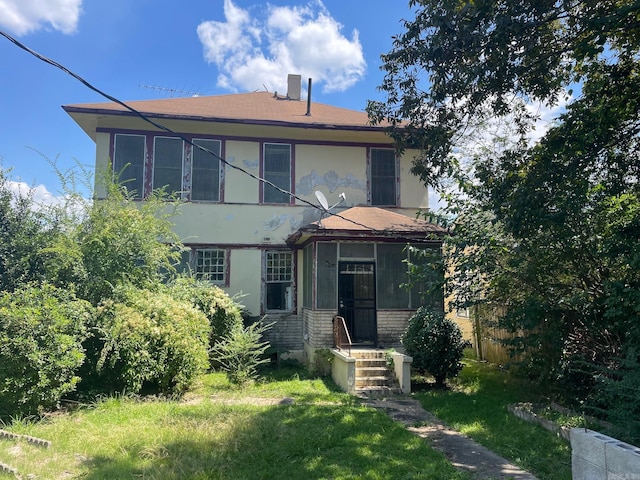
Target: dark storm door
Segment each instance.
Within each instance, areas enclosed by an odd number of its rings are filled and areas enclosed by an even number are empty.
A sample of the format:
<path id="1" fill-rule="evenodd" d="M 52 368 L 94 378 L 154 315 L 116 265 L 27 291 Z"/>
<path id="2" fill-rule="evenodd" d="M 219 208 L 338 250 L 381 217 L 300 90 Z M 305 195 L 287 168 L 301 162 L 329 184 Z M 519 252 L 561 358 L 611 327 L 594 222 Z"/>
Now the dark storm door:
<path id="1" fill-rule="evenodd" d="M 339 304 L 338 314 L 344 318 L 351 337 L 352 343 L 356 344 L 377 346 L 376 300 L 375 295 L 375 266 L 373 262 L 339 262 L 338 294 Z"/>

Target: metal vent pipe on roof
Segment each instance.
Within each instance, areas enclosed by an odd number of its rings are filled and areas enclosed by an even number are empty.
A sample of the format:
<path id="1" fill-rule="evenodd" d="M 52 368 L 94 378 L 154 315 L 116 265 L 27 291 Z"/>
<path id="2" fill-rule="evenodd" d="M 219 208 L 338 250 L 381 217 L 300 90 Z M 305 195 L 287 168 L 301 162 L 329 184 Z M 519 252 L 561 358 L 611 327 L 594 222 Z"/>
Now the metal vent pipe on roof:
<path id="1" fill-rule="evenodd" d="M 311 96 L 312 84 L 312 80 L 310 77 L 308 80 L 308 88 L 307 105 L 307 109 L 306 116 L 311 116 Z"/>

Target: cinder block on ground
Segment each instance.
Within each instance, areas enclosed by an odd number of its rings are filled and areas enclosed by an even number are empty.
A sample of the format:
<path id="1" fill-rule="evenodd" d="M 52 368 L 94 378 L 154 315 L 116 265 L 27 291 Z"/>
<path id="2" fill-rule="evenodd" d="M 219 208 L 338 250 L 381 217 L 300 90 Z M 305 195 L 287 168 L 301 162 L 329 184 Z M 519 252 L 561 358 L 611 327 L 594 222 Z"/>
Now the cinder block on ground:
<path id="1" fill-rule="evenodd" d="M 598 432 L 582 428 L 575 428 L 571 430 L 572 462 L 572 472 L 573 480 L 640 480 L 640 448 L 634 446 L 605 435 Z"/>
<path id="2" fill-rule="evenodd" d="M 606 468 L 606 451 L 605 446 L 609 443 L 615 443 L 617 440 L 595 431 L 583 428 L 573 428 L 570 436 L 571 440 L 572 455 L 576 455 L 594 465 L 599 466 L 604 469 Z"/>
<path id="3" fill-rule="evenodd" d="M 572 480 L 607 480 L 607 473 L 604 467 L 593 464 L 587 461 L 583 458 L 572 454 Z"/>
<path id="4" fill-rule="evenodd" d="M 606 452 L 607 470 L 609 474 L 609 478 L 632 479 L 640 480 L 640 449 L 632 445 L 622 442 L 617 442 L 613 443 L 607 443 L 605 448 Z"/>

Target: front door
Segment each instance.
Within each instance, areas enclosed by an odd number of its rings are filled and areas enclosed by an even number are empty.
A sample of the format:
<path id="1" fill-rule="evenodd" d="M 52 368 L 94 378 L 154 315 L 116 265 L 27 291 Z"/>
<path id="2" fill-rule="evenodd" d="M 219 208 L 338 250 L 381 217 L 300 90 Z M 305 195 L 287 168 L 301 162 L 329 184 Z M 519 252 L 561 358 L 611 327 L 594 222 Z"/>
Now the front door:
<path id="1" fill-rule="evenodd" d="M 377 346 L 377 331 L 375 285 L 375 264 L 371 262 L 346 262 L 339 262 L 339 274 L 338 291 L 339 307 L 338 314 L 344 318 L 351 337 L 352 343 L 356 344 Z"/>

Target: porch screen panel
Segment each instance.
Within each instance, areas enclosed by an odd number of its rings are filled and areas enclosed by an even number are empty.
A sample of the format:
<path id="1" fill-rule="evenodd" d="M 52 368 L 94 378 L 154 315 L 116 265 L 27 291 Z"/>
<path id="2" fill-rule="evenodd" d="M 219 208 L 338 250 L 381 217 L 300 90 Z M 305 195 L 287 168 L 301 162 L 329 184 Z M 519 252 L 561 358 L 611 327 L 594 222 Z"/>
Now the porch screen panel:
<path id="1" fill-rule="evenodd" d="M 374 259 L 374 245 L 371 243 L 356 243 L 358 242 L 348 243 L 344 242 L 340 244 L 340 258 L 343 259 L 347 258 L 352 259 Z"/>
<path id="2" fill-rule="evenodd" d="M 330 243 L 317 243 L 317 309 L 337 309 L 337 245 Z"/>
<path id="3" fill-rule="evenodd" d="M 426 306 L 440 311 L 444 311 L 444 295 L 442 289 L 443 273 L 435 270 L 426 271 L 425 280 L 417 283 L 410 289 L 410 308 L 417 308 L 421 306 Z M 418 251 L 409 252 L 409 257 L 412 263 L 418 265 L 422 264 L 428 270 L 428 265 L 436 263 L 431 261 L 431 255 L 442 256 L 441 249 L 434 247 L 426 247 L 423 245 L 413 245 Z M 428 256 L 420 255 L 420 251 L 424 251 L 428 253 Z"/>
<path id="4" fill-rule="evenodd" d="M 407 267 L 403 260 L 406 258 L 405 245 L 401 244 L 378 244 L 377 249 L 377 291 L 378 307 L 382 309 L 404 309 L 409 308 L 409 291 L 405 288 L 400 287 L 408 282 Z"/>
<path id="5" fill-rule="evenodd" d="M 309 245 L 303 249 L 303 307 L 313 309 L 312 301 L 313 302 L 312 290 L 313 268 L 313 245 Z"/>

